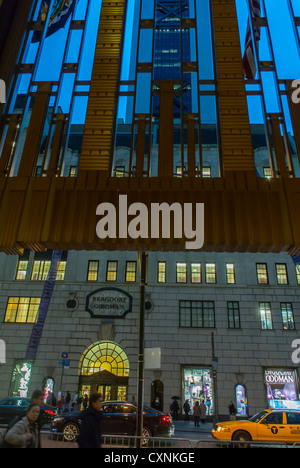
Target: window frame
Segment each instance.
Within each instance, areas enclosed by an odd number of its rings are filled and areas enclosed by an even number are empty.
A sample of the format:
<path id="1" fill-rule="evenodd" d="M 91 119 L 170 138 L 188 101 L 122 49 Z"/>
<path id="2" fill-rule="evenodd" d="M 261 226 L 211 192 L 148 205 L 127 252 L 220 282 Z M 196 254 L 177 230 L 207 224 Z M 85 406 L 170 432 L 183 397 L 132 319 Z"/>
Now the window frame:
<path id="1" fill-rule="evenodd" d="M 188 300 L 179 300 L 179 328 L 196 328 L 203 329 L 216 328 L 215 309 L 215 301 L 210 301 Z M 188 324 L 183 324 L 186 320 L 183 321 L 183 308 L 187 311 L 189 311 L 189 320 Z M 200 312 L 200 316 L 196 316 L 193 312 L 194 311 Z M 213 325 L 205 325 L 206 320 L 208 323 L 213 322 Z M 209 308 L 204 308 L 208 303 L 211 307 Z M 208 311 L 208 316 L 206 318 L 205 313 L 207 311 Z M 210 312 L 212 312 L 212 316 L 209 315 Z M 199 325 L 200 321 L 203 324 Z M 194 323 L 196 319 L 197 324 Z"/>
<path id="2" fill-rule="evenodd" d="M 96 282 L 98 281 L 99 271 L 99 260 L 90 260 L 88 261 L 87 276 L 87 280 L 85 281 L 92 282 Z M 96 271 L 96 279 L 90 279 L 90 275 L 95 271 Z M 94 263 L 97 265 L 97 269 L 93 270 L 91 268 L 91 264 Z"/>

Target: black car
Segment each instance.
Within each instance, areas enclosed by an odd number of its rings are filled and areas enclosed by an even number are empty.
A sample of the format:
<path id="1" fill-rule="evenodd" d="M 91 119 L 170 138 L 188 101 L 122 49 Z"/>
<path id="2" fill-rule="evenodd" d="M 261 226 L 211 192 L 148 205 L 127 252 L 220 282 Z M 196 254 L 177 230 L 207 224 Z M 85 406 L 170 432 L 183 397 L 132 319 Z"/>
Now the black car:
<path id="1" fill-rule="evenodd" d="M 136 432 L 136 428 L 137 406 L 131 403 L 116 401 L 103 402 L 102 412 L 103 416 L 102 424 L 102 431 L 103 435 L 124 435 L 133 436 Z M 175 430 L 171 416 L 163 413 L 152 408 L 144 406 L 143 415 L 143 436 L 148 437 L 171 437 Z M 79 434 L 80 424 L 80 413 L 64 413 L 55 417 L 51 426 L 51 431 L 62 434 L 66 440 L 73 440 L 75 436 Z"/>
<path id="2" fill-rule="evenodd" d="M 0 426 L 6 426 L 17 416 L 26 415 L 26 408 L 31 404 L 31 400 L 28 398 L 7 398 L 0 401 Z M 41 408 L 41 426 L 43 426 L 51 424 L 56 413 L 56 409 L 50 405 L 44 404 Z"/>

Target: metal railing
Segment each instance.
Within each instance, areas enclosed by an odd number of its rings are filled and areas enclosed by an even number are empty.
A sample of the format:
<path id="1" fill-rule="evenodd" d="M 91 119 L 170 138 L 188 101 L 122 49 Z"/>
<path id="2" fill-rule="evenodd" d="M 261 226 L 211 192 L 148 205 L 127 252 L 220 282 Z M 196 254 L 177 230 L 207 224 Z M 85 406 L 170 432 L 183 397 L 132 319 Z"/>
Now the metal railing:
<path id="1" fill-rule="evenodd" d="M 180 448 L 191 449 L 193 446 L 191 441 L 185 438 L 165 437 L 128 436 L 120 435 L 104 435 L 102 437 L 102 448 L 155 448 L 159 449 L 166 448 Z M 57 433 L 44 431 L 41 434 L 41 442 L 42 448 L 77 448 L 77 441 L 78 435 L 74 434 Z"/>

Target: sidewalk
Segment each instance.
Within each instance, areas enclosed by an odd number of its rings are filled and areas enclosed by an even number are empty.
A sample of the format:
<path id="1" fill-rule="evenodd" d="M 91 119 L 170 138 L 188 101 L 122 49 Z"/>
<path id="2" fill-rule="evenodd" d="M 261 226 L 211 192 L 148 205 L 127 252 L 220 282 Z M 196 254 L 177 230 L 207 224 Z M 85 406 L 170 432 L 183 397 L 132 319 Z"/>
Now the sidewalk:
<path id="1" fill-rule="evenodd" d="M 188 432 L 207 433 L 211 433 L 211 432 L 213 428 L 213 423 L 211 422 L 207 422 L 203 423 L 199 422 L 199 427 L 195 427 L 193 421 L 191 420 L 190 422 L 186 422 L 183 420 L 173 420 L 173 422 L 175 426 L 175 435 L 176 437 L 176 432 Z"/>

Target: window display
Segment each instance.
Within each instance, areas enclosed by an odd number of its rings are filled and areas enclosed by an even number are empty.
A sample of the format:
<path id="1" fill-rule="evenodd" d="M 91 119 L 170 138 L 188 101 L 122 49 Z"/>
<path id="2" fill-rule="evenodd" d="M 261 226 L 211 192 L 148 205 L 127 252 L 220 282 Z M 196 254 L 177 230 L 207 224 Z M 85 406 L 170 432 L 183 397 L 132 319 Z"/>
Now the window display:
<path id="1" fill-rule="evenodd" d="M 200 402 L 200 404 L 203 400 L 206 405 L 207 409 L 207 415 L 213 414 L 213 394 L 211 373 L 211 369 L 198 369 L 186 368 L 183 370 L 184 390 L 184 396 L 183 401 L 188 400 L 191 410 L 191 415 L 196 401 Z"/>
<path id="2" fill-rule="evenodd" d="M 265 370 L 265 381 L 267 389 L 267 395 L 269 407 L 279 409 L 300 409 L 300 405 L 297 381 L 297 375 L 295 370 Z"/>

